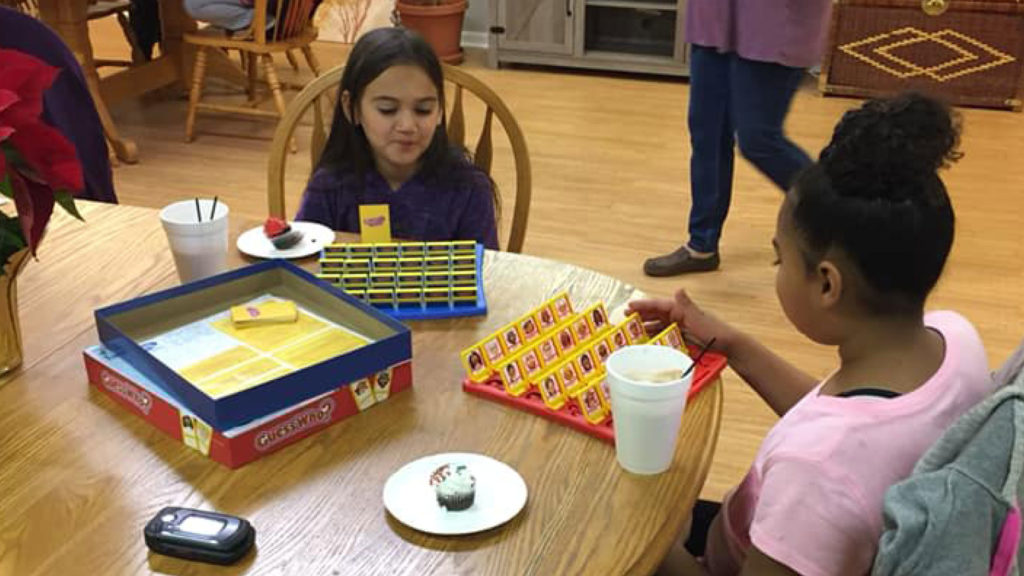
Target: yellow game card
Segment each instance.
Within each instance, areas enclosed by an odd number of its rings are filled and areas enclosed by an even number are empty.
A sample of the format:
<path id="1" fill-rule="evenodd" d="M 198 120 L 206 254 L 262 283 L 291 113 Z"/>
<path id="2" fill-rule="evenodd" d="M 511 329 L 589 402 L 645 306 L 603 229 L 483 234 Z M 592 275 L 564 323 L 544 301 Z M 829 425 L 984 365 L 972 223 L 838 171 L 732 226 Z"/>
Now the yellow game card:
<path id="1" fill-rule="evenodd" d="M 550 337 L 543 340 L 535 346 L 538 352 L 544 365 L 547 366 L 551 365 L 557 362 L 559 355 L 557 347 L 555 343 L 554 337 Z"/>
<path id="2" fill-rule="evenodd" d="M 373 384 L 372 388 L 375 399 L 378 403 L 385 400 L 390 396 L 391 383 L 393 379 L 392 369 L 390 367 L 389 369 L 379 372 L 371 379 Z"/>
<path id="3" fill-rule="evenodd" d="M 239 327 L 271 323 L 286 323 L 295 322 L 298 318 L 298 311 L 294 302 L 285 300 L 274 300 L 265 302 L 231 307 L 231 319 L 235 326 Z"/>
<path id="4" fill-rule="evenodd" d="M 606 339 L 600 339 L 591 347 L 591 351 L 597 359 L 599 364 L 603 367 L 609 356 L 611 355 L 612 351 L 611 347 Z"/>
<path id="5" fill-rule="evenodd" d="M 624 324 L 625 330 L 629 340 L 630 344 L 635 345 L 647 343 L 648 339 L 644 328 L 643 323 L 638 314 L 634 313 L 627 318 Z"/>
<path id="6" fill-rule="evenodd" d="M 653 342 L 659 345 L 667 346 L 687 353 L 687 351 L 683 343 L 682 335 L 677 324 L 673 323 L 656 336 L 652 338 Z"/>
<path id="7" fill-rule="evenodd" d="M 372 388 L 369 379 L 362 379 L 349 385 L 350 391 L 359 410 L 362 411 L 367 409 L 376 403 L 376 399 Z"/>
<path id="8" fill-rule="evenodd" d="M 560 356 L 565 356 L 576 348 L 576 341 L 571 328 L 567 325 L 565 325 L 556 332 L 554 336 L 554 340 Z"/>
<path id="9" fill-rule="evenodd" d="M 548 371 L 540 376 L 537 381 L 537 387 L 540 392 L 545 405 L 554 410 L 560 409 L 565 404 L 565 393 L 560 384 L 559 380 L 555 371 Z"/>
<path id="10" fill-rule="evenodd" d="M 523 374 L 522 369 L 517 359 L 513 358 L 503 365 L 498 368 L 498 372 L 501 378 L 507 393 L 513 396 L 522 396 L 527 390 L 527 382 Z"/>
<path id="11" fill-rule="evenodd" d="M 602 402 L 601 395 L 597 383 L 592 383 L 579 391 L 575 396 L 581 410 L 586 420 L 592 424 L 599 424 L 606 418 L 608 411 L 606 405 Z"/>
<path id="12" fill-rule="evenodd" d="M 392 243 L 389 206 L 385 204 L 377 204 L 375 205 L 359 205 L 361 242 L 365 243 Z"/>
<path id="13" fill-rule="evenodd" d="M 462 351 L 461 356 L 463 365 L 467 373 L 474 382 L 482 382 L 487 379 L 490 373 L 484 360 L 480 345 L 477 345 Z"/>
<path id="14" fill-rule="evenodd" d="M 567 319 L 573 315 L 574 311 L 570 300 L 568 294 L 563 292 L 552 299 L 549 303 L 555 314 L 556 320 L 559 323 Z"/>
<path id="15" fill-rule="evenodd" d="M 607 312 L 603 303 L 599 303 L 590 307 L 582 314 L 587 320 L 594 334 L 602 332 L 609 324 Z"/>
<path id="16" fill-rule="evenodd" d="M 579 388 L 582 382 L 573 361 L 569 360 L 559 365 L 555 370 L 557 374 L 563 389 L 569 394 L 573 393 Z"/>
<path id="17" fill-rule="evenodd" d="M 582 379 L 588 381 L 597 377 L 601 372 L 601 367 L 591 351 L 587 349 L 580 352 L 575 358 L 576 365 L 579 373 Z"/>

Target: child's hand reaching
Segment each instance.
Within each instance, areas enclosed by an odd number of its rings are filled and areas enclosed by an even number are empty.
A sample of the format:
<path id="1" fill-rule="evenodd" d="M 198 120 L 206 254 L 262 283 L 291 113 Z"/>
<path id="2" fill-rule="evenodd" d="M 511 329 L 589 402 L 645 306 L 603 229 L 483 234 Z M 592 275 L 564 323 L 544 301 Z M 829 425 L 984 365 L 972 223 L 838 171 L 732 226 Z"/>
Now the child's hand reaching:
<path id="1" fill-rule="evenodd" d="M 674 300 L 662 299 L 637 300 L 629 303 L 626 314 L 638 313 L 643 321 L 649 334 L 656 334 L 674 321 L 680 328 L 686 340 L 700 346 L 704 345 L 713 338 L 717 339 L 711 349 L 717 351 L 725 351 L 733 340 L 734 329 L 726 323 L 700 309 L 690 298 L 684 289 L 680 289 L 676 294 Z"/>

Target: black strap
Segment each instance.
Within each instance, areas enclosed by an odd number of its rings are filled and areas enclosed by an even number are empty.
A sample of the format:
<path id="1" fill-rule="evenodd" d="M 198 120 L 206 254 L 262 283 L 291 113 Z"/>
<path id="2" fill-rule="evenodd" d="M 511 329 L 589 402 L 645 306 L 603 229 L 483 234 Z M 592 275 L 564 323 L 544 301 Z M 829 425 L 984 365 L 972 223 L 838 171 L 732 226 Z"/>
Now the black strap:
<path id="1" fill-rule="evenodd" d="M 872 396 L 876 397 L 889 398 L 889 399 L 898 397 L 902 394 L 886 389 L 867 387 L 848 390 L 837 394 L 837 397 L 846 398 L 860 396 Z"/>

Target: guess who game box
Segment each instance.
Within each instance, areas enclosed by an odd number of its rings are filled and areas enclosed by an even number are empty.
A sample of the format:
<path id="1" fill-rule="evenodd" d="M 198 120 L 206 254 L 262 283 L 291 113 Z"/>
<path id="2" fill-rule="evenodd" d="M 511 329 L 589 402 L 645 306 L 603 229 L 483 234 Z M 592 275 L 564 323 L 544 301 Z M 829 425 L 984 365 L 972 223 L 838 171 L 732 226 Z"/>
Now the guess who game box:
<path id="1" fill-rule="evenodd" d="M 614 440 L 611 397 L 605 377 L 604 363 L 614 350 L 631 345 L 650 344 L 670 346 L 690 354 L 677 325 L 673 324 L 653 337 L 648 337 L 638 314 L 631 315 L 618 324 L 613 324 L 603 303 L 594 304 L 578 313 L 566 292 L 562 293 L 461 352 L 461 359 L 467 374 L 462 386 L 466 392 L 548 418 L 609 442 Z M 726 357 L 708 352 L 697 365 L 689 394 L 690 398 L 719 377 L 726 364 Z"/>
<path id="2" fill-rule="evenodd" d="M 286 261 L 276 259 L 96 311 L 96 319 L 102 345 L 85 350 L 84 358 L 91 385 L 173 437 L 228 466 L 237 467 L 368 408 L 411 386 L 411 339 L 408 328 Z"/>

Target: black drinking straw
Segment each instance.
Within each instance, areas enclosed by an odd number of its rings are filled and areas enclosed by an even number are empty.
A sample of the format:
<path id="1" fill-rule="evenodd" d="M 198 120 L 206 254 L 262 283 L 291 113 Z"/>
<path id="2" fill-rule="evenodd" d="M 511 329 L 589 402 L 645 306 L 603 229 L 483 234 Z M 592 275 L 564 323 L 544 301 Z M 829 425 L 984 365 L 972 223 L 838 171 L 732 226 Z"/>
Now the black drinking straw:
<path id="1" fill-rule="evenodd" d="M 193 200 L 195 201 L 195 205 L 197 216 L 197 222 L 201 222 L 202 220 L 201 216 L 200 205 L 198 197 L 197 197 Z"/>
<path id="2" fill-rule="evenodd" d="M 213 221 L 214 217 L 218 201 L 218 196 L 215 196 L 212 206 L 209 219 Z"/>
<path id="3" fill-rule="evenodd" d="M 693 360 L 690 367 L 685 371 L 683 373 L 681 377 L 684 378 L 691 372 L 709 349 L 713 345 L 716 340 L 716 337 L 712 337 L 704 346 Z"/>

